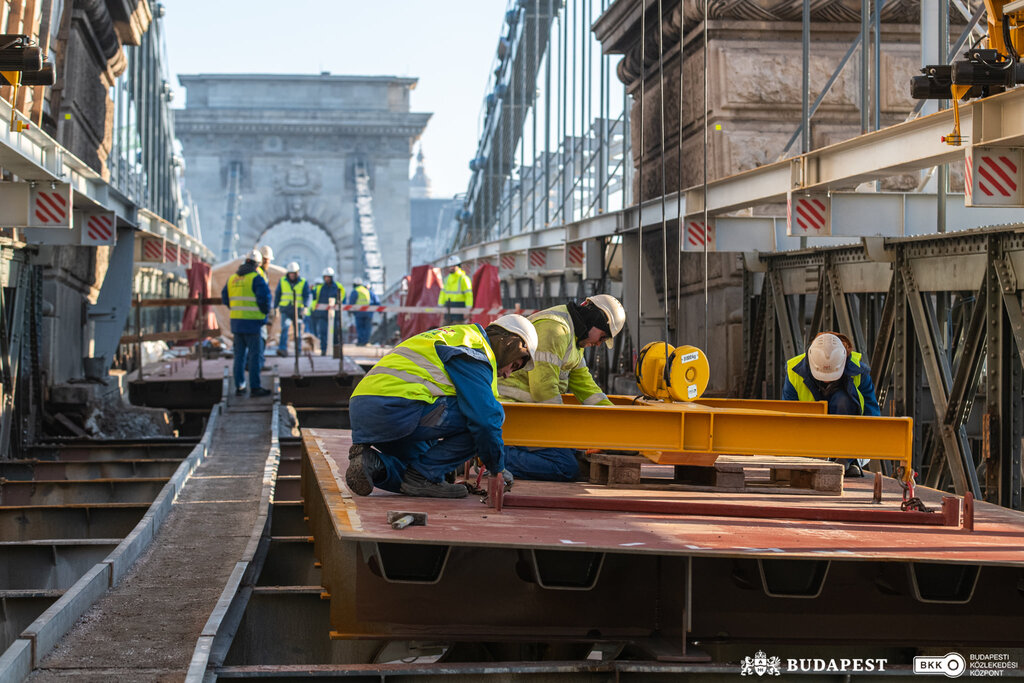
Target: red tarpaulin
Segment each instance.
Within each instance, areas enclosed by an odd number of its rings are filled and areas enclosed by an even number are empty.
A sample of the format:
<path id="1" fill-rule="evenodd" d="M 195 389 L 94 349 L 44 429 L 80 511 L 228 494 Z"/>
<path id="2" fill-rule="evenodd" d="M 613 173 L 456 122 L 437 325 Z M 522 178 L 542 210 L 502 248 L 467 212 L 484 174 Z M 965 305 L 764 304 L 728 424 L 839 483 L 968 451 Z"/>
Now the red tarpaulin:
<path id="1" fill-rule="evenodd" d="M 198 261 L 193 261 L 192 265 L 187 271 L 187 276 L 189 287 L 189 298 L 207 298 L 211 296 L 211 265 Z M 182 330 L 200 329 L 199 306 L 185 306 L 182 325 Z M 205 330 L 217 330 L 219 326 L 212 306 L 208 306 L 206 310 L 205 323 Z"/>
<path id="2" fill-rule="evenodd" d="M 413 267 L 408 279 L 408 291 L 404 305 L 411 306 L 429 306 L 436 307 L 443 283 L 441 274 L 438 269 L 428 265 L 421 265 Z M 424 331 L 439 327 L 443 322 L 443 314 L 413 314 L 403 313 L 398 315 L 398 322 L 402 340 Z"/>
<path id="3" fill-rule="evenodd" d="M 478 268 L 473 275 L 472 282 L 474 297 L 474 308 L 481 308 L 486 309 L 501 308 L 501 294 L 499 276 L 499 269 L 493 265 L 486 263 Z M 471 321 L 485 326 L 499 316 L 484 313 L 472 316 Z"/>

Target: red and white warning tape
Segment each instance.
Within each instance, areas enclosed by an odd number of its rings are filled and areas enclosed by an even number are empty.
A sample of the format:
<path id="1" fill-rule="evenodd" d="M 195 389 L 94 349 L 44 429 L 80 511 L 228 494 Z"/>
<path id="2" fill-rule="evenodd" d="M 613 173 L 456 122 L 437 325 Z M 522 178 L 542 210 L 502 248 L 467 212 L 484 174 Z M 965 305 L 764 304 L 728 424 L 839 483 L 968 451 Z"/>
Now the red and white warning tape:
<path id="1" fill-rule="evenodd" d="M 450 308 L 439 306 L 428 307 L 423 306 L 377 305 L 341 305 L 340 310 L 352 312 L 397 313 L 451 314 L 464 316 L 471 315 L 488 315 L 496 317 L 508 314 L 517 313 L 521 315 L 530 315 L 538 311 L 534 309 L 492 308 L 475 308 L 471 309 L 461 308 Z"/>

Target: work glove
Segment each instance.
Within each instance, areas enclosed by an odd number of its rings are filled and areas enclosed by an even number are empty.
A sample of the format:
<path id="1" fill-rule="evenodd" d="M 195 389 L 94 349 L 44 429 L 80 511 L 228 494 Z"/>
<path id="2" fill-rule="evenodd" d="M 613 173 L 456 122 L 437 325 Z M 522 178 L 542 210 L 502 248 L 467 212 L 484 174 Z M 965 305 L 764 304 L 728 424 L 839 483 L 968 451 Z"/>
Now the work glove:
<path id="1" fill-rule="evenodd" d="M 311 312 L 309 307 L 305 307 L 303 310 L 303 316 L 306 317 L 310 316 Z"/>
<path id="2" fill-rule="evenodd" d="M 501 473 L 504 479 L 505 489 L 507 492 L 511 488 L 514 482 L 514 477 L 511 472 L 505 469 L 501 471 Z"/>

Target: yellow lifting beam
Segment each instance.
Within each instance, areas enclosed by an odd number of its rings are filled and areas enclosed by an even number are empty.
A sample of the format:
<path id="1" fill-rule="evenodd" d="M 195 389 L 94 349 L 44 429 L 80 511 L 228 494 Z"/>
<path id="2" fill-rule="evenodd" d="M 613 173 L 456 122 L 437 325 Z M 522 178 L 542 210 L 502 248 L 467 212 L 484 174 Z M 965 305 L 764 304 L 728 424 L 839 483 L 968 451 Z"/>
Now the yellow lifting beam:
<path id="1" fill-rule="evenodd" d="M 692 403 L 715 408 L 735 408 L 761 410 L 805 414 L 814 414 L 823 415 L 827 414 L 827 401 L 796 401 L 752 399 L 712 398 L 702 397 Z M 667 410 L 678 404 L 673 403 L 656 401 L 640 396 L 616 395 L 608 395 L 609 400 L 616 405 L 657 405 Z M 577 398 L 571 394 L 562 394 L 563 403 L 581 405 Z"/>
<path id="2" fill-rule="evenodd" d="M 715 407 L 698 403 L 665 403 L 653 401 L 637 405 L 592 406 L 520 403 L 503 404 L 506 416 L 502 436 L 507 444 L 528 447 L 590 448 L 639 451 L 654 462 L 667 465 L 691 463 L 693 454 L 747 455 L 828 458 L 861 458 L 896 461 L 904 465 L 904 477 L 910 477 L 912 452 L 912 417 L 855 417 L 750 408 L 751 401 L 743 401 L 744 407 L 727 407 L 729 399 L 717 399 Z"/>

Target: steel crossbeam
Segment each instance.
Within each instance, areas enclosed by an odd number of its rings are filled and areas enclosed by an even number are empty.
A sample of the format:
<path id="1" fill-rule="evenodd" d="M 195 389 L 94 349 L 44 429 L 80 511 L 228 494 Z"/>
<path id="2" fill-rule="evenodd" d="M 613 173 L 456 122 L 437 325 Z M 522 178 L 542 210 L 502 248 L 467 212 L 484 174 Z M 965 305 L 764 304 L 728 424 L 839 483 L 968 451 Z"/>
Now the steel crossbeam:
<path id="1" fill-rule="evenodd" d="M 909 474 L 911 466 L 913 422 L 911 418 L 860 417 L 806 414 L 746 408 L 713 407 L 697 404 L 649 403 L 645 405 L 590 406 L 535 404 L 506 404 L 503 437 L 506 443 L 516 446 L 620 449 L 637 450 L 658 464 L 685 464 L 689 453 L 829 458 L 852 457 L 901 462 Z"/>

